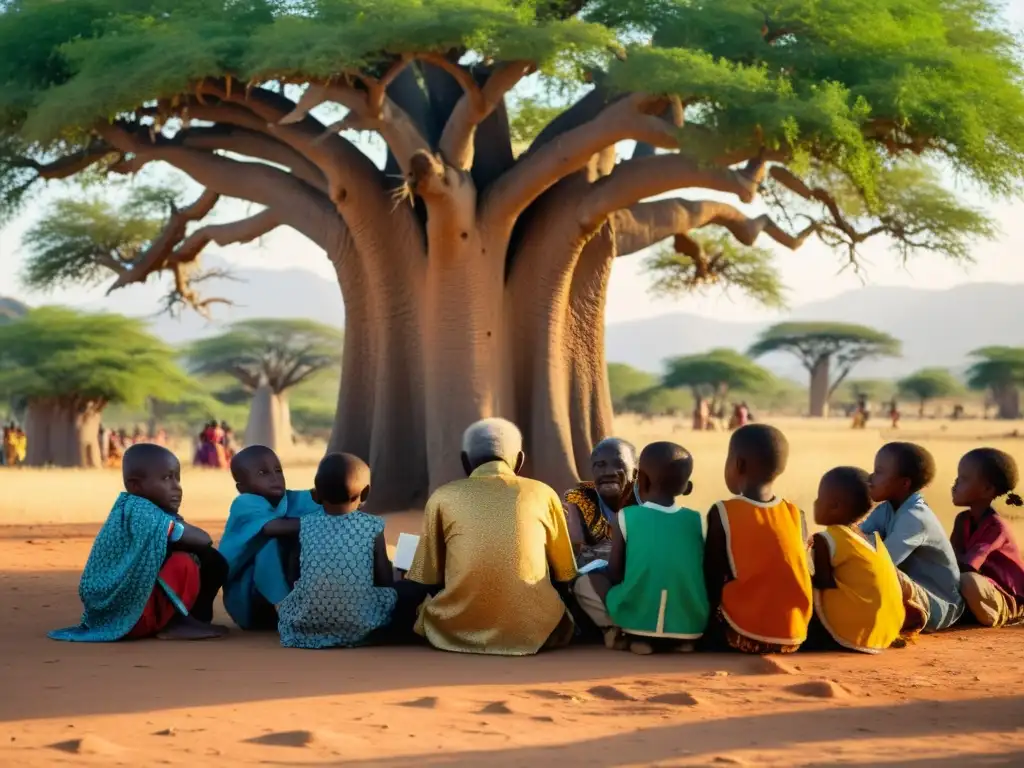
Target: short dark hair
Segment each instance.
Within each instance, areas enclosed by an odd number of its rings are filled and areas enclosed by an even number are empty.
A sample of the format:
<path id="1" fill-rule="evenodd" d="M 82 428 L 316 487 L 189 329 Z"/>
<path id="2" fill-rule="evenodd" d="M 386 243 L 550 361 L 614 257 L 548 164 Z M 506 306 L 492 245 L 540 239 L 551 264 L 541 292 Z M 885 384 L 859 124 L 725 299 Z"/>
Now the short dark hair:
<path id="1" fill-rule="evenodd" d="M 1008 495 L 1007 502 L 1012 506 L 1021 506 L 1021 498 L 1014 492 L 1019 481 L 1019 473 L 1017 465 L 1013 457 L 1006 453 L 997 449 L 982 447 L 969 452 L 962 458 L 977 462 L 985 478 L 994 488 L 998 497 Z"/>
<path id="2" fill-rule="evenodd" d="M 857 467 L 843 466 L 828 471 L 822 478 L 821 482 L 836 490 L 849 507 L 851 512 L 859 519 L 868 513 L 872 507 L 872 501 L 870 491 L 869 473 Z"/>
<path id="3" fill-rule="evenodd" d="M 898 470 L 901 476 L 911 480 L 911 492 L 917 492 L 931 484 L 935 477 L 936 469 L 934 457 L 924 448 L 918 444 L 907 442 L 891 442 L 882 447 L 881 452 L 888 452 L 896 458 Z"/>
<path id="4" fill-rule="evenodd" d="M 641 453 L 639 460 L 640 469 L 650 480 L 653 486 L 659 490 L 675 496 L 683 495 L 692 475 L 694 464 L 692 455 L 684 447 L 671 442 L 661 441 L 647 445 Z"/>
<path id="5" fill-rule="evenodd" d="M 344 453 L 330 453 L 320 462 L 314 480 L 314 486 L 321 503 L 342 504 L 356 502 L 370 483 L 370 469 L 363 460 L 353 455 Z"/>
<path id="6" fill-rule="evenodd" d="M 248 470 L 251 461 L 255 459 L 269 454 L 277 457 L 275 452 L 269 447 L 262 445 L 253 445 L 244 448 L 235 454 L 232 458 L 230 464 L 230 469 L 232 476 L 236 483 L 242 480 L 242 474 Z"/>
<path id="7" fill-rule="evenodd" d="M 732 433 L 729 445 L 729 453 L 739 458 L 743 458 L 751 467 L 751 472 L 766 481 L 774 480 L 785 471 L 788 462 L 789 448 L 788 441 L 780 429 L 765 424 L 752 424 L 741 427 Z"/>
<path id="8" fill-rule="evenodd" d="M 164 447 L 153 443 L 138 443 L 128 448 L 125 452 L 122 459 L 122 474 L 125 484 L 130 480 L 139 479 L 146 477 L 150 468 L 158 462 L 169 458 L 176 462 L 177 458 L 171 451 Z"/>

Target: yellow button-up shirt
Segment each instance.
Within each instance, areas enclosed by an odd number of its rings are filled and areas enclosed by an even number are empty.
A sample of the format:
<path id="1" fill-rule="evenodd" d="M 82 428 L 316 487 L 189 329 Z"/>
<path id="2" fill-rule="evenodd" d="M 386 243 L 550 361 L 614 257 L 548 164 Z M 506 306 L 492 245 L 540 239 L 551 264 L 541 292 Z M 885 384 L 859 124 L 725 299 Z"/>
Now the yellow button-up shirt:
<path id="1" fill-rule="evenodd" d="M 444 589 L 422 606 L 415 630 L 441 650 L 502 655 L 530 655 L 541 649 L 567 611 L 551 581 L 570 582 L 577 573 L 563 509 L 558 495 L 543 483 L 519 477 L 502 461 L 481 465 L 469 478 L 448 484 L 433 494 L 425 509 L 423 534 L 407 578 L 425 585 L 444 585 Z"/>

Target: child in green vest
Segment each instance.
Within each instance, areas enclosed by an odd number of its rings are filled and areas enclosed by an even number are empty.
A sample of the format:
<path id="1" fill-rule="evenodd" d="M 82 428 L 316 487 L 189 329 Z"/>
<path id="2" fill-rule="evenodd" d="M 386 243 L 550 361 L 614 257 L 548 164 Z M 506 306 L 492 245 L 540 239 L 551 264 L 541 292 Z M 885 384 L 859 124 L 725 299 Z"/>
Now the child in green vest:
<path id="1" fill-rule="evenodd" d="M 615 649 L 626 649 L 644 655 L 652 653 L 656 647 L 685 652 L 691 651 L 707 625 L 709 609 L 703 574 L 704 537 L 701 515 L 696 511 L 676 505 L 676 498 L 692 493 L 693 459 L 689 452 L 675 443 L 659 442 L 647 446 L 641 454 L 636 489 L 636 504 L 619 511 L 607 569 L 583 575 L 573 588 L 580 605 L 605 633 L 605 646 Z"/>

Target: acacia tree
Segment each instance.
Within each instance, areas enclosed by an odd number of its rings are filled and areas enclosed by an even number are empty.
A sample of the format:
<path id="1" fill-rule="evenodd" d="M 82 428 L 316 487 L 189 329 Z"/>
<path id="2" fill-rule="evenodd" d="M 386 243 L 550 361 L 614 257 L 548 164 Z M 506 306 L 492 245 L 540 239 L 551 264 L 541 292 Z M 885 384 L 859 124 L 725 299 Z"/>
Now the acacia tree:
<path id="1" fill-rule="evenodd" d="M 991 346 L 972 351 L 971 355 L 976 361 L 967 371 L 967 383 L 973 389 L 990 393 L 997 407 L 999 419 L 1017 419 L 1021 418 L 1020 389 L 1024 384 L 1024 348 L 1017 348 L 1001 346 Z"/>
<path id="2" fill-rule="evenodd" d="M 234 378 L 252 400 L 245 436 L 246 445 L 261 444 L 276 450 L 283 450 L 292 445 L 292 431 L 288 391 L 322 371 L 337 365 L 337 350 L 342 342 L 342 332 L 335 328 L 311 321 L 298 319 L 254 319 L 233 324 L 228 332 L 193 343 L 187 352 L 190 368 L 197 374 L 209 375 L 226 374 Z"/>
<path id="3" fill-rule="evenodd" d="M 987 219 L 940 186 L 936 168 L 949 164 L 992 194 L 1010 194 L 1024 173 L 1024 106 L 1014 37 L 1001 29 L 989 0 L 788 0 L 766 7 L 757 0 L 700 3 L 689 0 L 313 0 L 302 2 L 11 0 L 0 14 L 0 46 L 20 53 L 0 61 L 3 164 L 0 187 L 8 206 L 24 199 L 37 179 L 67 178 L 88 168 L 123 174 L 156 162 L 170 163 L 206 189 L 195 206 L 173 211 L 163 232 L 132 263 L 118 265 L 115 287 L 192 262 L 209 241 L 226 244 L 289 225 L 323 248 L 337 273 L 347 313 L 343 376 L 332 445 L 370 460 L 382 507 L 409 507 L 431 486 L 459 475 L 459 437 L 466 424 L 484 415 L 504 415 L 522 425 L 538 477 L 565 487 L 612 424 L 602 338 L 604 303 L 612 261 L 669 239 L 696 281 L 713 277 L 712 261 L 693 232 L 718 226 L 743 245 L 763 235 L 790 249 L 816 236 L 856 260 L 857 248 L 871 237 L 888 238 L 903 258 L 923 249 L 964 258 L 972 237 L 992 234 Z M 241 221 L 202 225 L 203 215 L 221 197 L 251 201 L 263 209 Z M 372 132 L 387 144 L 387 161 L 378 166 L 351 141 L 353 131 Z M 644 200 L 685 188 L 690 198 Z M 735 205 L 760 199 L 766 206 L 753 211 Z"/>
<path id="4" fill-rule="evenodd" d="M 914 373 L 907 377 L 900 380 L 897 384 L 899 392 L 904 395 L 916 398 L 919 403 L 919 417 L 924 418 L 926 405 L 931 399 L 954 396 L 962 390 L 962 384 L 945 368 L 925 368 Z"/>
<path id="5" fill-rule="evenodd" d="M 87 314 L 59 308 L 32 309 L 22 317 L 0 325 L 0 394 L 25 398 L 27 402 L 25 425 L 28 441 L 27 464 L 31 466 L 92 467 L 100 463 L 98 435 L 102 410 L 110 403 L 143 404 L 148 397 L 172 399 L 188 388 L 188 379 L 176 364 L 174 351 L 147 332 L 137 320 L 109 314 Z"/>
<path id="6" fill-rule="evenodd" d="M 775 377 L 768 371 L 755 363 L 747 357 L 731 349 L 717 349 L 707 353 L 675 358 L 666 362 L 666 373 L 663 379 L 663 385 L 668 388 L 690 388 L 695 401 L 710 400 L 712 412 L 718 412 L 724 405 L 725 399 L 731 390 L 740 390 L 751 392 L 776 386 Z"/>
<path id="7" fill-rule="evenodd" d="M 793 323 L 778 324 L 765 330 L 747 353 L 756 358 L 775 352 L 785 352 L 795 355 L 810 374 L 810 416 L 815 417 L 826 417 L 830 397 L 858 363 L 871 358 L 899 356 L 901 347 L 900 342 L 887 334 L 865 326 L 837 323 Z"/>

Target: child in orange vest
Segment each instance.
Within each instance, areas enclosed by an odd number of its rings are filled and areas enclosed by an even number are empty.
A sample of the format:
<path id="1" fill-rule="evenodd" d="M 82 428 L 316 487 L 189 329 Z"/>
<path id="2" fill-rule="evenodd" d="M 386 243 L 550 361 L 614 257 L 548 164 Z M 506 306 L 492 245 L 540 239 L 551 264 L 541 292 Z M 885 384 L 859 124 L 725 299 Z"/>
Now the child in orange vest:
<path id="1" fill-rule="evenodd" d="M 795 652 L 805 640 L 812 611 L 812 589 L 806 549 L 807 531 L 803 513 L 793 504 L 774 495 L 773 483 L 785 470 L 788 458 L 788 441 L 779 430 L 761 423 L 739 428 L 731 437 L 725 469 L 725 481 L 734 498 L 716 503 L 708 513 L 705 552 L 705 578 L 712 615 L 706 635 L 712 647 L 759 654 Z"/>

